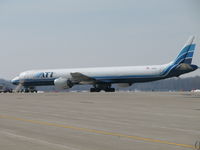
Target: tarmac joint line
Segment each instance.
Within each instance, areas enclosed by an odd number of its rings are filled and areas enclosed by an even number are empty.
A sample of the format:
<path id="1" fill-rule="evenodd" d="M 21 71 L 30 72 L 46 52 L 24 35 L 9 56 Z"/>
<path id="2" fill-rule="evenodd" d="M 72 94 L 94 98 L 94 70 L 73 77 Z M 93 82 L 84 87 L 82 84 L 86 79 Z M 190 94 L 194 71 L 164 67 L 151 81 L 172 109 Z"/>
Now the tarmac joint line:
<path id="1" fill-rule="evenodd" d="M 124 134 L 110 132 L 98 130 L 92 129 L 83 128 L 72 126 L 64 125 L 60 124 L 52 123 L 41 121 L 32 120 L 21 118 L 19 118 L 11 116 L 0 115 L 0 118 L 3 119 L 17 120 L 18 121 L 27 122 L 29 123 L 42 125 L 58 127 L 70 129 L 78 131 L 82 131 L 86 132 L 95 133 L 103 135 L 108 135 L 112 136 L 121 137 L 132 139 L 140 141 L 144 141 L 154 143 L 166 144 L 171 145 L 178 146 L 182 147 L 195 149 L 195 146 L 191 145 L 175 143 L 176 142 L 171 142 L 162 140 L 158 140 L 154 139 L 141 137 L 137 136 L 128 135 Z"/>

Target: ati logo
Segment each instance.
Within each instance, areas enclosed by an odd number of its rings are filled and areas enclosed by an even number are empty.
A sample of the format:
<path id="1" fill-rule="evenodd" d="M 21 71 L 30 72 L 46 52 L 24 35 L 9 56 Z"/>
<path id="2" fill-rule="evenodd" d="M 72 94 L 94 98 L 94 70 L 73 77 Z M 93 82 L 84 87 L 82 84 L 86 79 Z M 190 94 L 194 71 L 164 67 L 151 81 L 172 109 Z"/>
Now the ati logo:
<path id="1" fill-rule="evenodd" d="M 38 73 L 33 76 L 36 78 L 52 78 L 53 76 L 53 72 L 40 72 L 42 73 Z"/>

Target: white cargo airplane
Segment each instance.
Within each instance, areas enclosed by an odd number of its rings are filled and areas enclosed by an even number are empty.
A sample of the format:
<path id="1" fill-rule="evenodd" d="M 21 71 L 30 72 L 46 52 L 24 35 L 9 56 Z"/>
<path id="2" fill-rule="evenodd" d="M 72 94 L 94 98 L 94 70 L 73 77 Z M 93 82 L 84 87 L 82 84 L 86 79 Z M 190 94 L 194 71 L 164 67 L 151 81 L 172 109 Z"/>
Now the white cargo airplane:
<path id="1" fill-rule="evenodd" d="M 113 84 L 117 84 L 122 87 L 127 87 L 132 85 L 133 83 L 146 82 L 164 79 L 172 77 L 178 77 L 183 74 L 191 72 L 199 68 L 198 66 L 191 64 L 195 48 L 195 44 L 193 44 L 194 37 L 192 36 L 188 40 L 175 60 L 167 64 L 161 65 L 136 66 L 114 67 L 88 68 L 66 69 L 44 70 L 33 70 L 24 72 L 19 75 L 12 80 L 12 84 L 17 85 L 17 91 L 23 87 L 25 92 L 36 92 L 35 86 L 50 86 L 54 85 L 56 87 L 60 89 L 68 89 L 76 85 L 82 85 L 89 84 L 94 86 L 89 90 L 92 92 L 99 92 L 103 90 L 107 92 L 113 92 L 116 90 L 110 86 Z"/>

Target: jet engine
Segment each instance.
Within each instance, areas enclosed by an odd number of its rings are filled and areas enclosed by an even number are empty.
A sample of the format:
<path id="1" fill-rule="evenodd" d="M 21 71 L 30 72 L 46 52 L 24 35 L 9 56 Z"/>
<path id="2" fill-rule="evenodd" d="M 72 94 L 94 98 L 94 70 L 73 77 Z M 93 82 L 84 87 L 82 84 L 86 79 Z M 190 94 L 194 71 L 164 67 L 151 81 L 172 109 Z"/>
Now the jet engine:
<path id="1" fill-rule="evenodd" d="M 54 80 L 54 84 L 56 88 L 61 89 L 68 89 L 72 87 L 73 86 L 73 82 L 72 84 L 71 80 L 64 78 L 60 77 L 60 78 Z"/>

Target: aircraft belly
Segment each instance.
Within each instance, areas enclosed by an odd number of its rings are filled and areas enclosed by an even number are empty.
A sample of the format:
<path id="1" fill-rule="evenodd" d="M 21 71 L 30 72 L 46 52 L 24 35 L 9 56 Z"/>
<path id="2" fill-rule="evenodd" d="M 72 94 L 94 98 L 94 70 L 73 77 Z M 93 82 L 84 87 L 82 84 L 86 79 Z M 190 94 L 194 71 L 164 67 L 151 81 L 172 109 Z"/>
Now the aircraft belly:
<path id="1" fill-rule="evenodd" d="M 131 78 L 127 79 L 129 78 L 123 79 L 116 79 L 118 78 L 114 79 L 106 79 L 100 80 L 101 82 L 114 83 L 132 83 L 147 82 L 159 80 L 164 78 L 162 77 L 150 77 L 148 78 Z"/>

